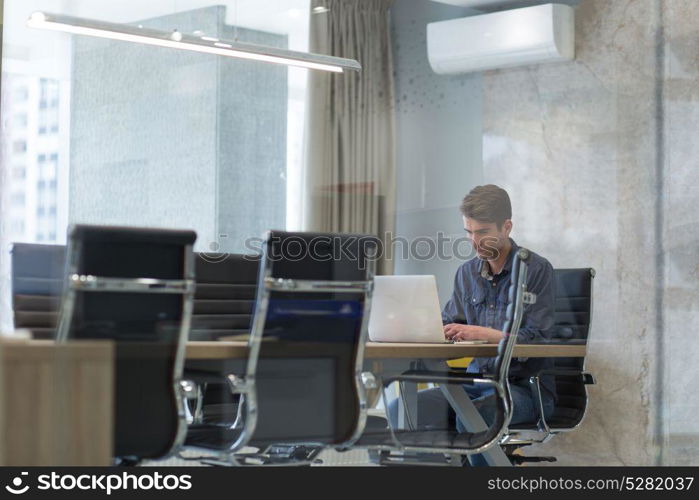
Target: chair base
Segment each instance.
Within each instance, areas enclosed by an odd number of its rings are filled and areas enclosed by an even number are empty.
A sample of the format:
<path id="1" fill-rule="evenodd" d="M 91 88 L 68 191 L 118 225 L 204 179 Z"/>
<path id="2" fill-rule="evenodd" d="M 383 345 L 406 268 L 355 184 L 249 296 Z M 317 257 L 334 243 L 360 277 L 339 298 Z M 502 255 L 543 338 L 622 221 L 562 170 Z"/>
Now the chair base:
<path id="1" fill-rule="evenodd" d="M 121 467 L 133 467 L 137 466 L 141 463 L 142 459 L 138 457 L 119 457 L 114 459 L 114 465 Z"/>
<path id="2" fill-rule="evenodd" d="M 318 454 L 322 451 L 322 447 L 315 447 L 299 445 L 272 445 L 265 449 L 265 451 L 260 453 L 241 453 L 233 455 L 230 459 L 206 459 L 201 461 L 202 464 L 214 466 L 223 466 L 227 467 L 234 466 L 309 466 L 322 463 L 322 461 L 317 459 Z"/>
<path id="3" fill-rule="evenodd" d="M 525 463 L 557 462 L 556 457 L 548 456 L 523 456 L 515 455 L 513 456 L 508 456 L 513 465 L 521 465 Z"/>
<path id="4" fill-rule="evenodd" d="M 516 454 L 517 451 L 525 446 L 529 446 L 535 443 L 524 443 L 520 444 L 510 444 L 502 445 L 502 448 L 506 455 L 513 465 L 521 465 L 525 463 L 557 462 L 556 457 L 550 456 L 527 456 Z"/>
<path id="5" fill-rule="evenodd" d="M 461 455 L 456 454 L 450 455 L 444 454 L 422 453 L 406 453 L 392 452 L 385 450 L 381 450 L 369 449 L 369 458 L 371 463 L 382 466 L 463 466 L 464 460 Z"/>

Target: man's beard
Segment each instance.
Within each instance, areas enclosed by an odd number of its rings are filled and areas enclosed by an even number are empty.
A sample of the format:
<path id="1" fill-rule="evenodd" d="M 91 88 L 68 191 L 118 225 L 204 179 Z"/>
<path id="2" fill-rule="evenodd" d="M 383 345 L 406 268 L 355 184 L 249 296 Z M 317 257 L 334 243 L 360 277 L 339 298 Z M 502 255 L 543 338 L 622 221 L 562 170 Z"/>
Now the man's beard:
<path id="1" fill-rule="evenodd" d="M 496 260 L 499 256 L 501 252 L 500 249 L 489 247 L 488 248 L 476 249 L 477 257 L 482 260 Z"/>

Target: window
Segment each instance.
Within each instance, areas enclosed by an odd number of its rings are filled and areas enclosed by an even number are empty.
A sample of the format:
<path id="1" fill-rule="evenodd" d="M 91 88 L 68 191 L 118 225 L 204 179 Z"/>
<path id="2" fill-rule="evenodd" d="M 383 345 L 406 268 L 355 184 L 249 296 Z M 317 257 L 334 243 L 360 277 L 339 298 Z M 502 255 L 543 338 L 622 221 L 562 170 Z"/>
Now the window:
<path id="1" fill-rule="evenodd" d="M 43 179 L 50 180 L 56 180 L 56 171 L 57 169 L 55 164 L 51 163 L 46 163 L 42 165 L 40 174 Z"/>
<path id="2" fill-rule="evenodd" d="M 28 118 L 26 113 L 22 113 L 15 115 L 15 116 L 12 122 L 12 126 L 17 128 L 19 129 L 27 127 L 28 123 Z"/>
<path id="3" fill-rule="evenodd" d="M 12 172 L 12 179 L 15 180 L 24 180 L 26 177 L 26 168 L 22 166 L 17 166 L 19 167 L 13 167 Z"/>
<path id="4" fill-rule="evenodd" d="M 40 109 L 38 116 L 38 130 L 40 135 L 44 135 L 49 133 L 54 133 L 58 132 L 58 127 L 59 113 L 57 109 Z"/>
<path id="5" fill-rule="evenodd" d="M 25 26 L 28 12 L 47 9 L 45 0 L 5 1 L 4 23 L 14 28 L 5 32 L 3 56 L 3 114 L 24 115 L 27 122 L 3 118 L 11 163 L 2 158 L 0 169 L 19 162 L 26 168 L 23 177 L 7 175 L 13 181 L 0 186 L 4 193 L 23 192 L 24 228 L 0 233 L 0 246 L 5 247 L 15 241 L 65 243 L 66 227 L 78 223 L 193 229 L 198 235 L 195 251 L 211 251 L 211 244 L 220 243 L 222 252 L 244 252 L 246 238 L 257 237 L 269 228 L 284 228 L 296 212 L 286 209 L 301 190 L 287 181 L 301 167 L 307 70 L 119 41 L 111 41 L 57 32 L 39 32 Z M 193 0 L 185 2 L 126 0 L 92 0 L 88 2 L 58 2 L 52 10 L 64 15 L 122 23 L 139 23 L 152 28 L 199 34 L 307 51 L 310 0 Z M 145 61 L 151 70 L 143 72 Z"/>
<path id="6" fill-rule="evenodd" d="M 11 222 L 10 226 L 11 230 L 14 234 L 23 234 L 25 231 L 25 224 L 23 219 L 13 219 Z"/>
<path id="7" fill-rule="evenodd" d="M 58 81 L 49 79 L 42 78 L 40 81 L 40 96 L 39 107 L 42 111 L 51 108 L 57 108 L 59 103 L 58 92 L 59 94 L 59 85 Z"/>
<path id="8" fill-rule="evenodd" d="M 24 207 L 25 203 L 25 195 L 22 191 L 18 193 L 13 193 L 11 197 L 11 203 L 13 207 L 18 208 Z"/>
<path id="9" fill-rule="evenodd" d="M 27 101 L 27 100 L 29 96 L 29 92 L 28 88 L 27 88 L 23 86 L 23 87 L 16 88 L 13 93 L 13 101 L 19 103 Z"/>
<path id="10" fill-rule="evenodd" d="M 13 151 L 15 154 L 19 154 L 26 153 L 27 151 L 27 142 L 23 140 L 18 140 L 13 143 Z"/>

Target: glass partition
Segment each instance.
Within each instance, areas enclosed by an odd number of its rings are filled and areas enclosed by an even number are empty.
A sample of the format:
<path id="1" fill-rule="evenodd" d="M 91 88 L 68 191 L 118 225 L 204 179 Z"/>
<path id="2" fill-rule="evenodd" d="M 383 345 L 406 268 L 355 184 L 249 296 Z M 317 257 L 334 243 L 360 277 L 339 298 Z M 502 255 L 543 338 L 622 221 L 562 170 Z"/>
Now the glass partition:
<path id="1" fill-rule="evenodd" d="M 307 70 L 146 45 L 28 28 L 25 21 L 35 10 L 227 40 L 235 40 L 302 51 L 308 51 L 309 0 L 269 0 L 107 1 L 9 0 L 4 5 L 5 30 L 2 57 L 2 142 L 0 242 L 0 296 L 2 300 L 1 328 L 10 329 L 11 272 L 9 250 L 14 242 L 64 245 L 67 225 L 77 223 L 193 229 L 199 234 L 195 251 L 250 252 L 246 239 L 259 236 L 269 228 L 297 228 Z"/>

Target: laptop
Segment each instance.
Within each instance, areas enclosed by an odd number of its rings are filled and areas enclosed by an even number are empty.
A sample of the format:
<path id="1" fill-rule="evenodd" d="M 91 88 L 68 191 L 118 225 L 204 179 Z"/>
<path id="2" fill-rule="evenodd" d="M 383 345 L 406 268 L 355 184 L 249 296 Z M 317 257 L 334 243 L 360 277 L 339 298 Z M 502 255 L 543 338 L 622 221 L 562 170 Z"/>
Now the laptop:
<path id="1" fill-rule="evenodd" d="M 417 276 L 375 276 L 374 281 L 374 288 L 368 329 L 370 342 L 452 343 L 444 337 L 435 277 L 431 275 L 419 275 Z"/>

